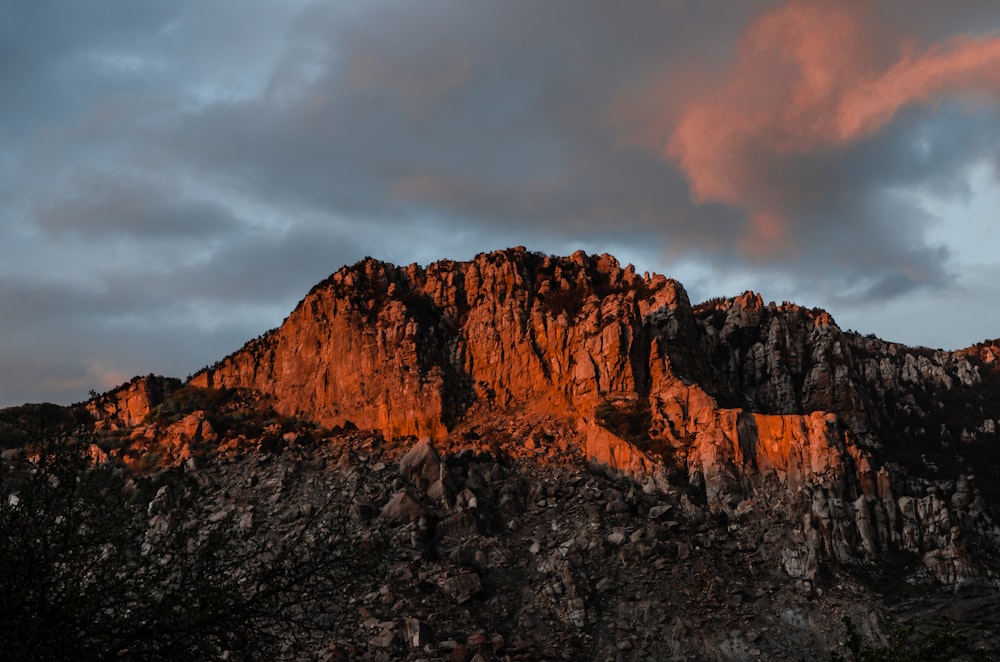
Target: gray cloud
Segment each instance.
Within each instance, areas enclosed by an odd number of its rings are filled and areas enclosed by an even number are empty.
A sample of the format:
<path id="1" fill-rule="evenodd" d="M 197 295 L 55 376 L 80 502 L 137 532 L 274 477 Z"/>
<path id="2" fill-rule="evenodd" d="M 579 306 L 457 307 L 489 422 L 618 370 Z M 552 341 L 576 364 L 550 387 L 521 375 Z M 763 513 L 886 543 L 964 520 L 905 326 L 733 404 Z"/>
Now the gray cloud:
<path id="1" fill-rule="evenodd" d="M 143 239 L 179 237 L 208 238 L 239 230 L 241 225 L 229 209 L 217 203 L 186 198 L 181 191 L 168 192 L 161 183 L 142 180 L 127 173 L 103 173 L 85 172 L 75 184 L 73 190 L 57 201 L 41 200 L 35 214 L 36 223 L 45 232 L 56 237 L 71 235 L 102 239 L 125 237 Z"/>
<path id="2" fill-rule="evenodd" d="M 264 301 L 235 301 L 220 307 L 218 302 L 190 301 L 171 291 L 169 279 L 152 282 L 141 278 L 95 290 L 64 283 L 32 283 L 0 278 L 0 306 L 17 314 L 0 318 L 0 375 L 0 401 L 8 405 L 32 401 L 74 402 L 85 398 L 89 389 L 106 390 L 136 375 L 154 372 L 182 377 L 238 348 L 246 340 L 272 326 L 287 312 L 284 300 L 278 305 Z"/>
<path id="3" fill-rule="evenodd" d="M 292 41 L 269 89 L 283 91 L 256 100 L 213 106 L 191 118 L 172 141 L 182 157 L 276 197 L 373 217 L 385 222 L 429 211 L 475 221 L 531 224 L 589 221 L 634 223 L 686 199 L 686 187 L 670 164 L 616 143 L 618 137 L 604 116 L 617 90 L 641 83 L 641 73 L 677 54 L 692 25 L 718 30 L 706 11 L 689 17 L 666 5 L 635 4 L 633 21 L 606 21 L 598 5 L 515 3 L 476 8 L 464 3 L 385 4 L 375 10 L 346 17 L 328 5 L 317 5 L 289 36 Z M 305 82 L 287 72 L 313 71 Z"/>
<path id="4" fill-rule="evenodd" d="M 295 47 L 287 50 L 270 88 L 284 92 L 252 102 L 211 107 L 185 124 L 182 157 L 218 173 L 234 163 L 244 164 L 229 176 L 271 196 L 353 214 L 390 227 L 429 214 L 487 228 L 502 224 L 587 236 L 603 234 L 609 225 L 654 241 L 675 253 L 694 253 L 722 267 L 765 268 L 776 260 L 783 269 L 803 269 L 816 291 L 843 283 L 866 296 L 894 296 L 910 289 L 947 283 L 947 252 L 921 242 L 925 217 L 911 224 L 902 238 L 895 233 L 896 216 L 920 216 L 911 208 L 878 194 L 890 187 L 923 186 L 960 195 L 962 168 L 982 157 L 982 137 L 998 120 L 994 108 L 978 113 L 952 106 L 943 121 L 935 108 L 915 109 L 897 123 L 906 127 L 845 148 L 787 157 L 756 151 L 753 173 L 768 205 L 788 213 L 790 251 L 749 252 L 733 239 L 750 233 L 751 210 L 692 203 L 685 177 L 662 155 L 632 146 L 612 118 L 622 99 L 664 83 L 667 72 L 690 59 L 723 62 L 747 21 L 746 10 L 715 23 L 719 7 L 691 11 L 674 5 L 636 4 L 625 21 L 612 20 L 606 5 L 574 5 L 577 10 L 516 3 L 481 8 L 449 3 L 389 4 L 347 18 L 327 5 L 315 6 L 293 31 Z M 826 255 L 831 228 L 849 239 L 836 241 L 845 249 L 832 259 Z M 682 37 L 708 29 L 718 37 L 700 48 Z M 966 12 L 993 15 L 989 5 L 968 2 Z M 914 159 L 914 131 L 923 131 L 920 148 L 930 155 Z M 930 20 L 917 26 L 930 38 L 937 24 Z M 286 72 L 312 71 L 305 81 Z M 876 265 L 869 253 L 887 257 Z"/>
<path id="5" fill-rule="evenodd" d="M 304 296 L 311 286 L 325 278 L 342 265 L 356 261 L 363 252 L 351 238 L 330 233 L 316 233 L 305 230 L 293 230 L 277 237 L 263 232 L 232 237 L 204 260 L 176 269 L 166 276 L 155 273 L 148 274 L 136 281 L 120 283 L 114 288 L 116 292 L 124 290 L 129 299 L 137 289 L 167 301 L 178 299 L 202 304 L 206 308 L 238 304 L 245 305 L 286 305 Z"/>
<path id="6" fill-rule="evenodd" d="M 516 1 L 484 4 L 455 1 L 342 3 L 242 1 L 137 3 L 124 0 L 0 2 L 0 79 L 6 83 L 0 110 L 0 305 L 13 313 L 1 320 L 0 367 L 8 376 L 0 400 L 82 397 L 84 381 L 133 372 L 187 373 L 278 322 L 318 279 L 367 254 L 400 262 L 462 256 L 515 243 L 545 250 L 612 247 L 652 268 L 718 276 L 844 310 L 861 310 L 875 302 L 917 301 L 915 292 L 952 290 L 962 270 L 956 250 L 928 238 L 953 220 L 934 216 L 912 192 L 954 201 L 969 196 L 969 169 L 998 161 L 1000 114 L 984 89 L 977 103 L 957 97 L 905 109 L 882 129 L 848 144 L 782 153 L 747 142 L 751 198 L 695 202 L 688 174 L 666 149 L 681 112 L 706 82 L 724 76 L 737 54 L 740 37 L 762 12 L 785 6 L 784 0 L 680 2 Z M 875 7 L 870 22 L 889 58 L 906 35 L 925 47 L 962 33 L 988 34 L 1000 27 L 1000 9 L 993 1 L 920 2 L 890 0 Z"/>
<path id="7" fill-rule="evenodd" d="M 724 242 L 714 256 L 720 268 L 742 262 L 763 273 L 795 275 L 800 287 L 838 307 L 896 297 L 914 290 L 949 286 L 956 274 L 949 249 L 925 239 L 929 229 L 947 221 L 919 207 L 907 193 L 918 190 L 947 199 L 961 199 L 969 196 L 968 179 L 970 167 L 986 162 L 996 163 L 998 141 L 990 137 L 1000 135 L 1000 117 L 991 109 L 970 110 L 960 104 L 944 105 L 930 112 L 916 111 L 908 114 L 876 137 L 847 149 L 758 162 L 755 187 L 774 196 L 760 198 L 758 202 L 781 210 L 795 220 L 786 227 L 790 247 L 775 254 L 765 252 L 755 255 L 742 254 L 739 241 Z M 745 231 L 745 218 L 737 214 L 726 227 L 720 223 L 706 234 L 686 240 L 690 244 L 707 246 L 727 231 L 737 238 Z"/>

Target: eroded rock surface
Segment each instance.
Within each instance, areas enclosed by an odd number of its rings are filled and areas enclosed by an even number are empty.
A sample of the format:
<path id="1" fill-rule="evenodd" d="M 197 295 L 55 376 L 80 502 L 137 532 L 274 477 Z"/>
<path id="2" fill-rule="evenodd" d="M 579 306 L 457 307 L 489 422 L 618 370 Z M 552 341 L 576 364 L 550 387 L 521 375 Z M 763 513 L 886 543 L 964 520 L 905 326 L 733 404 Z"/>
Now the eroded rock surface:
<path id="1" fill-rule="evenodd" d="M 703 495 L 710 509 L 732 515 L 740 502 L 766 496 L 806 518 L 808 555 L 844 562 L 866 562 L 894 548 L 922 555 L 930 572 L 944 582 L 970 581 L 984 572 L 966 552 L 966 541 L 992 546 L 1000 539 L 989 515 L 951 506 L 959 477 L 973 474 L 973 456 L 995 453 L 1000 412 L 996 346 L 989 343 L 955 353 L 911 348 L 841 331 L 826 311 L 766 303 L 754 293 L 692 306 L 681 284 L 658 275 L 640 275 L 607 255 L 543 256 L 518 248 L 478 256 L 471 261 L 397 267 L 370 259 L 343 269 L 314 288 L 282 325 L 194 378 L 193 384 L 216 388 L 246 388 L 269 396 L 278 410 L 329 426 L 352 424 L 394 438 L 412 436 L 442 440 L 469 414 L 525 408 L 578 420 L 589 460 L 656 490 L 669 491 L 668 474 L 681 472 Z M 935 502 L 927 490 L 943 493 Z"/>
<path id="2" fill-rule="evenodd" d="M 225 495 L 229 471 L 277 472 L 248 458 L 285 456 L 289 449 L 306 448 L 275 477 L 274 515 L 294 522 L 301 508 L 299 478 L 350 494 L 350 529 L 365 550 L 380 539 L 394 555 L 390 582 L 353 599 L 359 614 L 330 650 L 349 657 L 516 658 L 644 655 L 660 659 L 807 659 L 837 643 L 840 614 L 849 613 L 872 633 L 884 632 L 882 585 L 986 592 L 988 605 L 1000 582 L 1000 439 L 1000 347 L 995 340 L 955 352 L 908 347 L 841 330 L 826 311 L 765 302 L 754 292 L 692 306 L 681 284 L 662 276 L 638 273 L 607 255 L 544 256 L 519 248 L 476 256 L 472 261 L 398 267 L 370 259 L 342 269 L 312 289 L 282 325 L 197 375 L 185 386 L 162 378 L 141 378 L 88 403 L 99 433 L 115 441 L 95 448 L 94 461 L 123 461 L 139 471 L 181 467 L 213 477 Z M 263 508 L 238 514 L 248 532 L 267 514 Z"/>

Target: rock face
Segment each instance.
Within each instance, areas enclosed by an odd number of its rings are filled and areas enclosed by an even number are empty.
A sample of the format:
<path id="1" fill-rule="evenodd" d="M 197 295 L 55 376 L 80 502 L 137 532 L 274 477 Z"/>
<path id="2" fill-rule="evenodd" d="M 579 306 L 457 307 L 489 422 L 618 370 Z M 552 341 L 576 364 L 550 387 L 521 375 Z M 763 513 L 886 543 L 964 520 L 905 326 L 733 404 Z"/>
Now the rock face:
<path id="1" fill-rule="evenodd" d="M 606 397 L 632 397 L 649 391 L 647 315 L 658 308 L 690 305 L 680 284 L 660 276 L 642 278 L 607 255 L 595 258 L 579 253 L 565 260 L 514 250 L 481 255 L 469 263 L 438 262 L 425 269 L 414 265 L 402 269 L 369 259 L 338 272 L 312 290 L 280 328 L 264 336 L 194 378 L 193 384 L 209 387 L 245 387 L 272 395 L 279 410 L 292 414 L 304 413 L 330 427 L 350 422 L 362 428 L 380 430 L 386 437 L 425 435 L 440 439 L 474 402 L 499 407 L 539 403 L 560 411 L 590 412 Z"/>
<path id="2" fill-rule="evenodd" d="M 555 258 L 517 248 L 478 256 L 472 261 L 398 267 L 370 259 L 340 270 L 311 291 L 282 325 L 191 379 L 196 387 L 249 389 L 269 397 L 278 411 L 331 427 L 351 425 L 380 432 L 386 438 L 425 437 L 441 442 L 463 421 L 484 413 L 526 409 L 577 420 L 585 456 L 611 473 L 632 478 L 651 491 L 668 492 L 680 477 L 716 512 L 735 517 L 741 504 L 764 498 L 802 519 L 806 533 L 797 549 L 789 549 L 789 572 L 811 580 L 817 558 L 843 563 L 863 562 L 895 549 L 919 555 L 933 576 L 950 583 L 981 580 L 986 572 L 967 553 L 970 544 L 1000 549 L 1000 532 L 983 506 L 978 486 L 997 477 L 997 462 L 974 478 L 976 458 L 996 454 L 1000 402 L 1000 350 L 994 342 L 954 353 L 907 347 L 840 330 L 826 311 L 769 303 L 752 293 L 692 306 L 681 284 L 658 275 L 640 275 L 608 255 Z"/>
<path id="3" fill-rule="evenodd" d="M 171 494 L 198 497 L 210 524 L 233 522 L 245 539 L 267 548 L 275 530 L 308 532 L 320 513 L 334 513 L 346 557 L 379 559 L 371 575 L 357 575 L 315 608 L 338 626 L 319 635 L 326 659 L 815 659 L 840 646 L 843 615 L 850 615 L 868 635 L 885 637 L 893 614 L 953 615 L 970 627 L 994 623 L 1000 611 L 1000 439 L 1000 343 L 992 341 L 954 352 L 907 347 L 840 329 L 825 311 L 765 302 L 754 293 L 692 305 L 679 282 L 621 267 L 610 255 L 551 257 L 516 248 L 460 261 L 402 268 L 369 259 L 342 269 L 314 288 L 281 325 L 189 380 L 140 377 L 69 412 L 53 406 L 0 411 L 1 461 L 16 466 L 32 458 L 30 442 L 46 422 L 61 422 L 68 439 L 85 440 L 92 463 L 116 462 L 131 469 L 136 495 L 159 490 L 147 505 L 151 530 L 170 524 L 164 510 Z M 314 644 L 288 633 L 289 659 L 316 659 Z M 971 639 L 996 650 L 998 628 L 988 627 Z"/>
<path id="4" fill-rule="evenodd" d="M 143 377 L 137 377 L 104 395 L 96 398 L 88 403 L 88 409 L 93 416 L 107 425 L 116 425 L 131 427 L 141 424 L 152 410 L 163 401 L 167 395 L 181 386 L 180 380 L 151 375 Z"/>

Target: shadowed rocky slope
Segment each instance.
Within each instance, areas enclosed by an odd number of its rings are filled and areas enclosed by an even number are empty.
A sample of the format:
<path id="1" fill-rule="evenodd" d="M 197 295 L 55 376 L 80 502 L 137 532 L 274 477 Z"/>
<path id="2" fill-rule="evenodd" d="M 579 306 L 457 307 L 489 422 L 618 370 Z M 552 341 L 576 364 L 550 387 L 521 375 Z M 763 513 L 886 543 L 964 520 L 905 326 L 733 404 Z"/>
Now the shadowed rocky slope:
<path id="1" fill-rule="evenodd" d="M 1000 345 L 992 342 L 953 352 L 908 347 L 841 330 L 825 311 L 765 303 L 754 293 L 692 305 L 680 282 L 622 267 L 611 255 L 551 257 L 516 248 L 478 256 L 472 261 L 398 267 L 370 259 L 342 269 L 312 289 L 282 324 L 183 384 L 161 378 L 139 378 L 87 404 L 99 433 L 112 440 L 93 446 L 95 460 L 117 459 L 145 471 L 190 465 L 313 441 L 337 457 L 327 481 L 351 480 L 359 536 L 379 531 L 409 550 L 392 571 L 450 601 L 442 622 L 456 629 L 468 618 L 502 640 L 463 650 L 502 657 L 515 648 L 524 659 L 587 655 L 675 657 L 697 659 L 811 658 L 837 645 L 840 613 L 852 613 L 875 637 L 886 630 L 892 588 L 921 586 L 934 605 L 950 602 L 935 591 L 961 589 L 995 625 L 1000 531 L 996 519 L 1000 480 Z M 451 655 L 418 629 L 431 612 L 401 608 L 370 624 L 383 638 L 369 639 L 359 624 L 344 641 L 352 655 Z M 249 425 L 254 409 L 273 411 L 267 424 Z M 673 613 L 667 603 L 684 605 L 684 615 Z"/>

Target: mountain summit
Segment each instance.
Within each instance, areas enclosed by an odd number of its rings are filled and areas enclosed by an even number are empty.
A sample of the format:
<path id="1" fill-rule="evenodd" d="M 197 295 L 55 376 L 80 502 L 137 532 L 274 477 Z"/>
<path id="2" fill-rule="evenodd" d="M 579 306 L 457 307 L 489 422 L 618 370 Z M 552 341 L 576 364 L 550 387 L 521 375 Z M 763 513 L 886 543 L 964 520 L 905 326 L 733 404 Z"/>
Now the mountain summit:
<path id="1" fill-rule="evenodd" d="M 640 275 L 608 255 L 551 257 L 517 248 L 480 255 L 470 262 L 441 261 L 427 266 L 399 267 L 370 259 L 342 269 L 312 289 L 281 326 L 195 376 L 191 383 L 208 388 L 248 388 L 273 397 L 277 410 L 328 425 L 351 424 L 380 431 L 388 438 L 411 435 L 441 438 L 472 408 L 526 406 L 591 419 L 599 406 L 629 401 L 648 406 L 659 423 L 657 435 L 676 442 L 671 425 L 680 423 L 669 409 L 679 382 L 709 396 L 715 406 L 763 414 L 785 415 L 829 412 L 848 422 L 862 446 L 875 447 L 888 438 L 909 435 L 918 443 L 950 438 L 987 439 L 991 410 L 971 421 L 953 413 L 941 421 L 926 400 L 950 395 L 985 396 L 999 359 L 997 346 L 989 343 L 953 353 L 911 348 L 841 331 L 826 312 L 785 303 L 766 305 L 754 292 L 692 306 L 681 283 L 658 275 Z"/>
<path id="2" fill-rule="evenodd" d="M 887 622 L 855 605 L 872 600 L 890 611 L 880 585 L 964 588 L 970 595 L 967 613 L 997 608 L 1000 482 L 1000 343 L 989 342 L 956 352 L 912 348 L 841 330 L 826 311 L 768 302 L 752 292 L 693 305 L 680 282 L 636 271 L 608 255 L 547 256 L 518 248 L 479 255 L 470 261 L 399 267 L 369 258 L 340 270 L 313 288 L 281 325 L 188 380 L 141 377 L 86 404 L 94 429 L 105 436 L 92 455 L 147 471 L 182 465 L 195 472 L 224 458 L 280 450 L 308 439 L 321 442 L 316 457 L 340 453 L 328 476 L 350 475 L 356 525 L 406 537 L 418 552 L 405 566 L 453 601 L 440 627 L 461 628 L 473 603 L 496 636 L 521 644 L 524 654 L 545 657 L 557 650 L 623 655 L 636 648 L 652 656 L 749 659 L 799 646 L 833 646 L 841 612 L 866 620 L 868 632 L 884 632 Z M 654 602 L 644 607 L 649 627 L 672 634 L 650 639 L 626 624 L 654 585 L 688 607 L 690 619 Z M 734 588 L 708 600 L 690 594 L 687 580 L 712 593 L 715 579 Z M 550 587 L 537 604 L 507 604 L 532 586 Z M 387 647 L 369 642 L 354 651 L 392 650 L 401 642 L 386 634 Z M 266 409 L 269 423 L 249 427 L 247 421 Z M 234 492 L 222 477 L 218 494 Z M 728 619 L 718 633 L 708 623 Z"/>
<path id="3" fill-rule="evenodd" d="M 650 357 L 658 332 L 653 313 L 670 315 L 691 309 L 681 284 L 659 276 L 641 276 L 609 256 L 591 257 L 579 252 L 568 258 L 552 258 L 518 248 L 479 256 L 469 263 L 438 262 L 426 267 L 399 267 L 369 259 L 343 269 L 312 289 L 282 326 L 196 376 L 191 383 L 205 387 L 249 388 L 273 397 L 280 412 L 305 415 L 326 425 L 352 424 L 382 432 L 387 438 L 427 435 L 439 440 L 472 408 L 527 406 L 567 415 L 591 416 L 601 402 L 648 397 L 651 388 Z"/>

